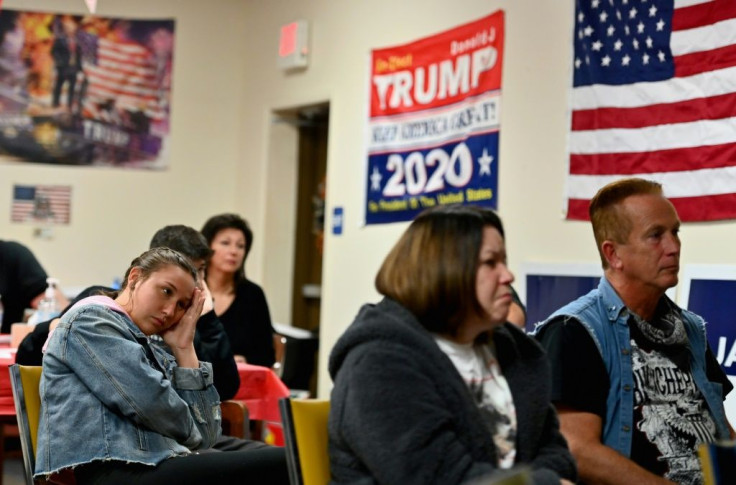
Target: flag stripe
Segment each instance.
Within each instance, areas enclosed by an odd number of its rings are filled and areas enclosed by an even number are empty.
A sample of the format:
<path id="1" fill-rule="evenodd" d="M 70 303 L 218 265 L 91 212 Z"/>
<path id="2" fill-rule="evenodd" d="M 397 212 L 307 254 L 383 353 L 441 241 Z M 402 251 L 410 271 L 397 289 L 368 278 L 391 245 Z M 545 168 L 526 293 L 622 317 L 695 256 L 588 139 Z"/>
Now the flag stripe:
<path id="1" fill-rule="evenodd" d="M 569 144 L 571 153 L 578 154 L 607 153 L 623 153 L 683 148 L 695 145 L 713 145 L 736 142 L 736 118 L 732 117 L 727 119 L 695 121 L 668 125 L 656 125 L 635 129 L 617 128 L 597 130 L 575 131 L 571 132 Z"/>
<path id="2" fill-rule="evenodd" d="M 112 71 L 107 69 L 103 69 L 96 66 L 88 66 L 86 72 L 92 81 L 101 80 L 105 80 L 109 82 L 128 83 L 141 85 L 156 86 L 156 79 L 154 76 L 128 75 L 120 71 Z"/>
<path id="3" fill-rule="evenodd" d="M 137 89 L 133 86 L 110 86 L 103 83 L 98 83 L 89 88 L 88 93 L 104 97 L 116 97 L 121 95 L 125 95 L 137 97 L 137 98 L 149 101 L 158 101 L 157 91 Z"/>
<path id="4" fill-rule="evenodd" d="M 639 128 L 647 126 L 687 122 L 702 119 L 718 119 L 727 117 L 736 112 L 736 92 L 722 95 L 677 102 L 637 108 L 602 108 L 595 110 L 580 110 L 573 113 L 572 118 L 572 130 L 577 131 L 583 131 L 597 128 L 601 129 L 612 128 Z"/>
<path id="5" fill-rule="evenodd" d="M 604 107 L 638 107 L 684 101 L 701 96 L 714 96 L 736 92 L 736 67 L 731 67 L 719 71 L 707 72 L 683 78 L 677 77 L 667 81 L 644 83 L 622 86 L 596 85 L 580 87 L 573 90 L 572 108 L 576 110 L 593 109 Z"/>
<path id="6" fill-rule="evenodd" d="M 573 153 L 570 158 L 570 172 L 575 174 L 603 175 L 608 174 L 629 175 L 654 173 L 668 171 L 684 171 L 689 170 L 693 167 L 708 168 L 715 168 L 722 167 L 736 160 L 736 143 L 724 144 L 700 147 L 691 147 L 651 152 L 642 152 L 582 155 Z"/>
<path id="7" fill-rule="evenodd" d="M 736 182 L 736 167 L 732 167 L 673 172 L 665 172 L 641 174 L 630 174 L 636 176 L 642 176 L 659 182 L 663 184 L 665 192 L 668 197 L 694 197 L 700 194 L 705 195 L 720 195 L 733 192 L 733 187 Z M 591 199 L 599 188 L 620 178 L 620 176 L 606 174 L 604 175 L 579 175 L 568 180 L 568 193 L 570 198 Z"/>
<path id="8" fill-rule="evenodd" d="M 674 5 L 676 9 L 683 9 L 695 5 L 703 4 L 708 3 L 713 3 L 715 0 L 675 0 Z"/>
<path id="9" fill-rule="evenodd" d="M 141 65 L 148 66 L 153 66 L 153 62 L 149 59 L 149 55 L 147 51 L 143 50 L 134 53 L 122 51 L 112 48 L 108 48 L 104 49 L 101 49 L 98 54 L 100 58 L 109 60 L 115 62 L 120 62 L 125 63 L 134 62 Z"/>
<path id="10" fill-rule="evenodd" d="M 736 45 L 730 45 L 709 51 L 706 55 L 702 53 L 695 53 L 678 56 L 675 66 L 675 76 L 680 78 L 691 76 L 710 71 L 721 70 L 736 66 Z M 723 73 L 718 73 L 715 75 L 723 75 Z"/>
<path id="11" fill-rule="evenodd" d="M 736 19 L 729 19 L 714 24 L 672 33 L 670 46 L 674 57 L 697 52 L 702 52 L 730 45 L 736 42 Z"/>
<path id="12" fill-rule="evenodd" d="M 131 42 L 119 41 L 114 41 L 100 37 L 99 41 L 100 51 L 110 51 L 124 53 L 130 55 L 138 55 L 142 57 L 145 57 L 149 55 L 148 50 L 139 44 Z"/>
<path id="13" fill-rule="evenodd" d="M 736 18 L 736 3 L 731 0 L 715 0 L 713 1 L 707 1 L 688 6 L 680 6 L 680 2 L 675 2 L 675 8 L 676 15 L 673 15 L 672 24 L 672 30 L 677 31 L 686 30 L 707 25 L 711 23 L 729 19 Z"/>
<path id="14" fill-rule="evenodd" d="M 736 206 L 736 194 L 730 193 L 712 196 L 704 196 L 677 198 L 669 197 L 677 211 L 679 216 L 682 221 L 713 221 L 726 219 L 734 217 L 730 208 Z M 568 219 L 577 220 L 588 220 L 589 199 L 570 199 L 568 202 Z"/>
<path id="15" fill-rule="evenodd" d="M 712 221 L 733 218 L 733 208 L 736 207 L 736 193 L 723 194 L 710 196 L 700 196 L 677 198 L 672 198 L 671 200 L 676 209 L 681 220 L 686 221 Z"/>
<path id="16" fill-rule="evenodd" d="M 100 58 L 98 62 L 98 66 L 108 70 L 120 72 L 126 75 L 147 76 L 151 76 L 155 75 L 155 71 L 147 67 L 125 62 L 120 62 L 103 58 Z"/>

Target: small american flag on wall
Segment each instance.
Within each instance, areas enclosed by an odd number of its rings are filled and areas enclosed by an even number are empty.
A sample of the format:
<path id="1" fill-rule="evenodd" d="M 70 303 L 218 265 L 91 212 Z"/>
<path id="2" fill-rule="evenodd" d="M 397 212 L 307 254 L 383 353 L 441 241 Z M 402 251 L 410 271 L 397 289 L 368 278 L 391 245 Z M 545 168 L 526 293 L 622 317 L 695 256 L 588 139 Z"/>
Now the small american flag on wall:
<path id="1" fill-rule="evenodd" d="M 11 218 L 11 222 L 41 222 L 51 224 L 69 224 L 70 220 L 71 192 L 71 186 L 53 185 L 14 185 Z"/>

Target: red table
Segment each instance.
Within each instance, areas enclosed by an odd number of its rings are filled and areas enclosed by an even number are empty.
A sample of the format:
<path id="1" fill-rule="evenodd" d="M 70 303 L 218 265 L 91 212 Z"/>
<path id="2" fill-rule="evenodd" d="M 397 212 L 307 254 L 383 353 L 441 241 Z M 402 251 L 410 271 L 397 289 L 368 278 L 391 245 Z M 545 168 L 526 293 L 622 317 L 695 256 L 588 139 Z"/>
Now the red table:
<path id="1" fill-rule="evenodd" d="M 0 485 L 2 484 L 2 478 L 4 459 L 4 454 L 6 431 L 6 424 L 8 428 L 7 436 L 17 436 L 16 420 L 14 403 L 10 381 L 10 374 L 7 368 L 15 362 L 15 349 L 0 346 Z"/>
<path id="2" fill-rule="evenodd" d="M 246 402 L 251 419 L 275 422 L 281 422 L 278 400 L 289 395 L 289 389 L 270 368 L 242 363 L 237 363 L 240 377 L 240 387 L 233 399 Z"/>
<path id="3" fill-rule="evenodd" d="M 15 410 L 10 380 L 10 374 L 7 368 L 15 362 L 15 350 L 7 347 L 0 347 L 0 417 L 15 416 Z"/>
<path id="4" fill-rule="evenodd" d="M 260 439 L 269 444 L 280 446 L 284 446 L 283 431 L 278 401 L 282 398 L 289 396 L 289 389 L 270 368 L 242 363 L 237 363 L 240 379 L 240 387 L 233 399 L 246 403 L 250 419 L 263 422 Z"/>

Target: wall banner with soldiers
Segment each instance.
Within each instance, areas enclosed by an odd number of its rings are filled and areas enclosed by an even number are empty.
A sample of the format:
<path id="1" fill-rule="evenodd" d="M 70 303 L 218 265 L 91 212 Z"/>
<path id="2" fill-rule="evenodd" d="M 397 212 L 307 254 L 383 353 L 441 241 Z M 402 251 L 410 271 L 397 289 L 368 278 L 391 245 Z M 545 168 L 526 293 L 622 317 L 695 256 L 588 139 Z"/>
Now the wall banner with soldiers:
<path id="1" fill-rule="evenodd" d="M 0 161 L 16 161 L 57 164 L 151 169 L 166 169 L 168 165 L 168 149 L 175 21 L 171 20 L 139 20 L 33 12 L 4 9 L 0 12 Z"/>

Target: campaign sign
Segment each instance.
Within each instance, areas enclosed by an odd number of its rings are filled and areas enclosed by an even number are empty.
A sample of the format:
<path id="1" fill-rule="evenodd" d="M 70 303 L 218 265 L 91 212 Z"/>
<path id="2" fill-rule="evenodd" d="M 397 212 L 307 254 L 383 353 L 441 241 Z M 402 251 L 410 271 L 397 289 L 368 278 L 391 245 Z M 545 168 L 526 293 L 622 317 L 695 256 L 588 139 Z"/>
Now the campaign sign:
<path id="1" fill-rule="evenodd" d="M 498 146 L 504 26 L 504 12 L 499 11 L 484 18 L 408 44 L 371 51 L 370 107 L 366 180 L 366 224 L 412 220 L 421 210 L 439 205 L 460 203 L 496 207 L 498 194 Z"/>
<path id="2" fill-rule="evenodd" d="M 340 235 L 343 233 L 344 215 L 344 211 L 343 207 L 335 207 L 333 213 L 332 226 L 334 235 Z"/>
<path id="3" fill-rule="evenodd" d="M 688 304 L 688 309 L 701 316 L 706 320 L 708 341 L 718 360 L 727 374 L 736 376 L 736 326 L 734 322 L 733 301 L 736 294 L 736 280 L 700 279 L 692 279 L 690 283 L 690 288 Z"/>
<path id="4" fill-rule="evenodd" d="M 736 386 L 736 327 L 734 319 L 733 303 L 736 292 L 736 267 L 725 265 L 710 266 L 706 265 L 694 266 L 687 266 L 681 279 L 683 286 L 680 305 L 701 316 L 706 322 L 706 332 L 709 344 L 719 363 L 731 382 Z M 736 391 L 732 391 L 728 396 L 724 404 L 730 423 L 736 422 Z"/>
<path id="5" fill-rule="evenodd" d="M 527 274 L 526 279 L 526 299 L 527 317 L 526 330 L 531 332 L 536 324 L 545 320 L 558 309 L 584 295 L 599 286 L 600 276 L 561 275 L 543 274 Z"/>

